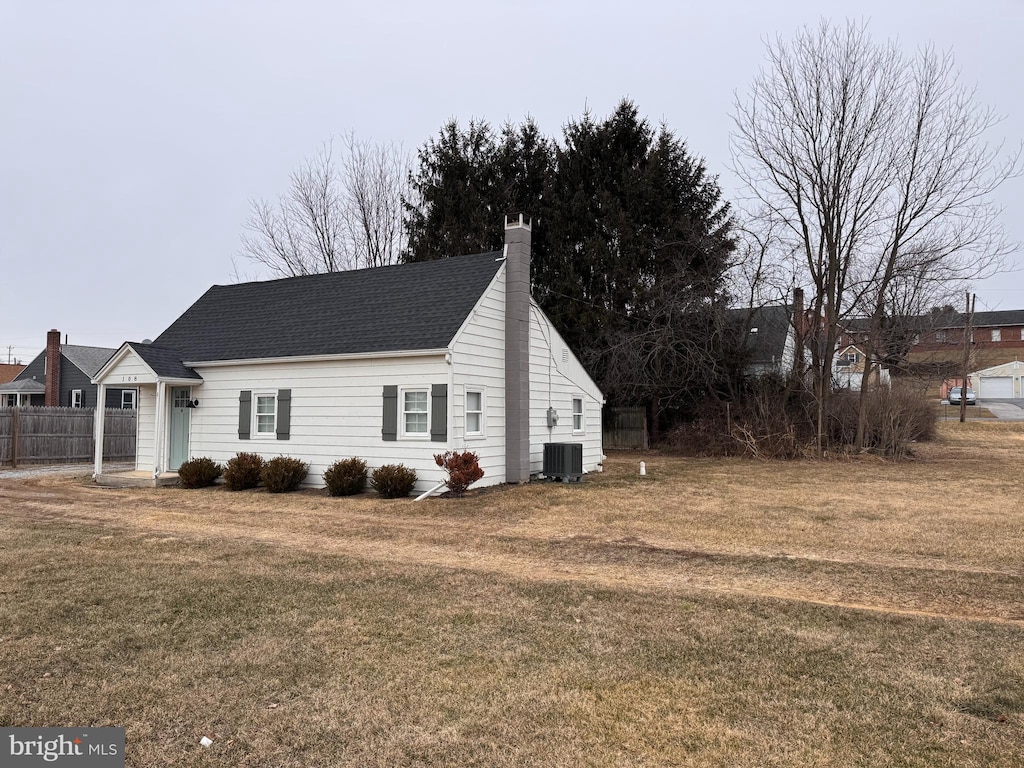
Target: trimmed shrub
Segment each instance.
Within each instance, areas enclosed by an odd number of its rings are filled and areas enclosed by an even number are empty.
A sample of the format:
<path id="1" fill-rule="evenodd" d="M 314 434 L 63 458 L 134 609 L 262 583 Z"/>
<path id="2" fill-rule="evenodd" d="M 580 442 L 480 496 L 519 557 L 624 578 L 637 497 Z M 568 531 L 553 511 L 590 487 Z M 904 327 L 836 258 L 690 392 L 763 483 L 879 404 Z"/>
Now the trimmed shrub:
<path id="1" fill-rule="evenodd" d="M 442 454 L 434 455 L 435 463 L 447 471 L 448 477 L 446 483 L 449 490 L 453 496 L 461 497 L 469 486 L 484 476 L 484 471 L 480 468 L 477 454 L 469 451 L 462 452 L 454 451 L 448 451 Z"/>
<path id="2" fill-rule="evenodd" d="M 278 456 L 266 462 L 261 473 L 261 480 L 269 493 L 284 493 L 296 490 L 308 474 L 309 464 L 293 457 L 283 456 Z"/>
<path id="3" fill-rule="evenodd" d="M 348 459 L 338 461 L 331 465 L 323 474 L 323 478 L 330 496 L 344 496 L 357 494 L 363 491 L 367 482 L 367 467 L 366 462 L 356 456 Z"/>
<path id="4" fill-rule="evenodd" d="M 178 470 L 178 475 L 182 487 L 192 489 L 212 486 L 223 473 L 223 467 L 208 457 L 197 457 L 181 464 Z"/>
<path id="5" fill-rule="evenodd" d="M 265 463 L 261 456 L 251 453 L 239 453 L 228 461 L 224 474 L 226 488 L 232 491 L 239 491 L 254 488 L 259 485 L 262 470 Z"/>
<path id="6" fill-rule="evenodd" d="M 402 464 L 396 465 L 384 465 L 374 470 L 371 477 L 371 486 L 382 498 L 402 498 L 408 496 L 412 490 L 417 479 L 416 472 Z"/>

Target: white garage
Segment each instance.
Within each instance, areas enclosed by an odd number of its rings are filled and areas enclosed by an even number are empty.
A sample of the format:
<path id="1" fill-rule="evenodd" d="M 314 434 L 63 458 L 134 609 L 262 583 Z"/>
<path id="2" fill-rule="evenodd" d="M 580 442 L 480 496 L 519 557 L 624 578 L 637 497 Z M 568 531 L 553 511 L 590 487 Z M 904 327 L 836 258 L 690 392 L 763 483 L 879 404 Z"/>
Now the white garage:
<path id="1" fill-rule="evenodd" d="M 979 398 L 994 399 L 1010 399 L 1014 397 L 1014 393 L 1013 378 L 1009 376 L 987 376 L 979 378 L 978 391 L 976 394 Z"/>
<path id="2" fill-rule="evenodd" d="M 1014 361 L 995 366 L 972 373 L 970 377 L 978 400 L 993 399 L 991 400 L 1005 399 L 1024 398 L 1024 364 L 1019 361 Z"/>

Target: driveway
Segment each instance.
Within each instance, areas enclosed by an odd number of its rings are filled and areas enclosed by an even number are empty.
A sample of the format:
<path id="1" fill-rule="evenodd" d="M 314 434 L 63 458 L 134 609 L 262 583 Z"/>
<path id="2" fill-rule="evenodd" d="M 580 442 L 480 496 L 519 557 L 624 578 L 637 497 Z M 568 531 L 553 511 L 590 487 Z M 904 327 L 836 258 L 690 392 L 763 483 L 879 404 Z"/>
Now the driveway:
<path id="1" fill-rule="evenodd" d="M 1000 401 L 987 400 L 979 402 L 981 406 L 987 408 L 998 420 L 1013 421 L 1024 421 L 1024 408 L 1019 404 L 1023 401 Z"/>

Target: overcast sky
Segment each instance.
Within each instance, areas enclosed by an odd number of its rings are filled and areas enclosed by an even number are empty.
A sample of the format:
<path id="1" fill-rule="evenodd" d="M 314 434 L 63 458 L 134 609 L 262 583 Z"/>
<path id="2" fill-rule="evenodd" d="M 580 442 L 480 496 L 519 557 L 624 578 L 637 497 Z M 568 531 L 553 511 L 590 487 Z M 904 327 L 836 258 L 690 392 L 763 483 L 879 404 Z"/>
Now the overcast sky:
<path id="1" fill-rule="evenodd" d="M 897 38 L 908 52 L 926 43 L 953 50 L 965 81 L 978 85 L 979 99 L 1007 116 L 991 137 L 1016 146 L 1024 136 L 1024 44 L 1024 0 L 856 2 L 614 2 L 365 2 L 143 2 L 0 0 L 0 362 L 7 362 L 7 348 L 26 362 L 43 347 L 50 327 L 68 334 L 71 343 L 109 347 L 156 336 L 212 284 L 230 283 L 251 198 L 275 199 L 286 188 L 289 173 L 326 140 L 351 130 L 359 137 L 417 148 L 450 118 L 483 117 L 496 124 L 532 115 L 549 136 L 586 108 L 602 118 L 626 95 L 654 122 L 665 121 L 718 176 L 727 198 L 741 191 L 728 168 L 733 94 L 745 94 L 763 59 L 765 37 L 790 37 L 799 26 L 816 24 L 823 13 L 840 22 L 850 15 L 865 19 L 875 40 Z M 1024 309 L 1024 274 L 1011 272 L 977 285 L 979 309 Z M 1024 180 L 1017 179 L 1000 190 L 1006 230 L 1013 240 L 1024 240 Z"/>

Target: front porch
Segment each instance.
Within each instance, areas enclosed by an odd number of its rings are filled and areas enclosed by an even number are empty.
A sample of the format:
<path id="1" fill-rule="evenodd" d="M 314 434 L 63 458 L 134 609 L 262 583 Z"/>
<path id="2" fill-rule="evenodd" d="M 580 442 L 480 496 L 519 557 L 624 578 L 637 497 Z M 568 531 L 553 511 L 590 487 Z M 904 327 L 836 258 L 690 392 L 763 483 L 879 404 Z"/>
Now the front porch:
<path id="1" fill-rule="evenodd" d="M 150 472 L 139 470 L 127 470 L 101 473 L 95 476 L 95 480 L 98 485 L 105 487 L 125 488 L 130 487 L 160 487 L 177 485 L 179 480 L 177 472 L 165 472 L 155 476 Z"/>
<path id="2" fill-rule="evenodd" d="M 184 367 L 177 352 L 150 345 L 126 342 L 110 359 L 91 381 L 98 386 L 98 397 L 102 400 L 108 387 L 129 385 L 138 390 L 138 424 L 135 472 L 106 471 L 98 451 L 95 457 L 94 476 L 99 484 L 116 487 L 154 487 L 178 483 L 177 467 L 189 459 L 190 415 L 199 402 L 192 399 L 193 388 L 202 385 L 202 378 L 192 370 Z M 97 444 L 102 440 L 102 428 L 97 424 L 96 434 Z"/>

